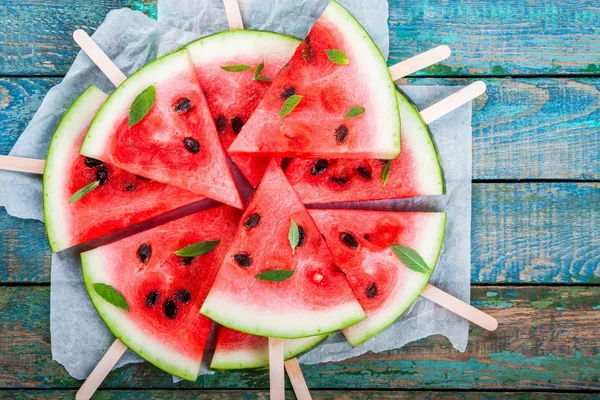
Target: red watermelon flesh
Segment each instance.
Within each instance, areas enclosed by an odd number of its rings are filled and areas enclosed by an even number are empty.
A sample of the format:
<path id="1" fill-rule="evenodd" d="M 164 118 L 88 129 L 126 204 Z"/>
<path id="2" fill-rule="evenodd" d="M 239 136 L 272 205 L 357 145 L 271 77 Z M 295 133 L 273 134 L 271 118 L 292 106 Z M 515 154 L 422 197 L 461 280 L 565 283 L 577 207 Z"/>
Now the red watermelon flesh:
<path id="1" fill-rule="evenodd" d="M 390 161 L 374 159 L 293 159 L 286 169 L 286 175 L 294 189 L 305 204 L 325 203 L 403 198 L 430 195 L 439 195 L 445 192 L 444 178 L 438 154 L 430 131 L 421 118 L 417 107 L 405 96 L 398 91 L 398 100 L 402 123 L 402 153 L 390 163 L 386 184 L 382 183 L 382 172 Z"/>
<path id="2" fill-rule="evenodd" d="M 290 58 L 300 41 L 290 36 L 269 32 L 246 30 L 233 30 L 219 33 L 202 38 L 186 46 L 192 58 L 202 89 L 205 94 L 210 111 L 215 123 L 223 148 L 227 149 L 238 135 L 243 126 L 249 119 L 270 85 L 270 81 L 255 79 L 256 68 L 261 64 L 265 67 L 260 72 L 260 76 L 270 78 L 274 77 Z M 231 156 L 233 161 L 253 187 L 257 186 L 269 163 L 269 158 Z M 251 68 L 243 71 L 228 71 L 223 67 L 246 66 Z"/>
<path id="3" fill-rule="evenodd" d="M 390 159 L 400 154 L 400 123 L 394 86 L 383 57 L 362 26 L 338 2 L 332 1 L 317 21 L 306 38 L 296 50 L 289 62 L 275 78 L 258 107 L 228 150 L 230 155 L 297 157 L 357 158 L 368 157 Z M 303 96 L 297 106 L 288 114 L 281 118 L 280 113 L 284 104 L 292 96 Z M 348 65 L 340 65 L 331 61 L 327 51 L 342 51 L 349 61 Z M 344 118 L 353 107 L 364 108 L 364 113 L 352 118 Z"/>
<path id="4" fill-rule="evenodd" d="M 160 182 L 170 184 L 242 209 L 242 202 L 236 187 L 223 150 L 219 142 L 216 130 L 193 66 L 186 50 L 182 49 L 161 58 L 147 65 L 130 77 L 114 91 L 100 110 L 92 123 L 80 151 L 83 155 L 101 160 L 132 173 Z M 135 99 L 152 84 L 157 95 L 148 113 L 135 125 L 128 127 L 128 116 Z"/>
<path id="5" fill-rule="evenodd" d="M 212 323 L 209 319 L 198 312 L 211 286 L 220 265 L 233 237 L 241 212 L 231 207 L 223 206 L 194 214 L 82 254 L 83 275 L 87 290 L 96 308 L 114 335 L 130 348 L 148 361 L 167 372 L 192 381 L 196 379 Z M 221 240 L 216 249 L 206 254 L 192 258 L 176 256 L 174 251 L 199 242 Z M 129 308 L 129 312 L 117 307 L 105 300 L 93 286 L 98 283 L 109 285 L 121 293 Z"/>
<path id="6" fill-rule="evenodd" d="M 352 346 L 356 346 L 371 338 L 389 326 L 412 305 L 426 285 L 435 267 L 441 250 L 445 229 L 446 213 L 388 212 L 353 210 L 311 210 L 310 213 L 333 253 L 336 264 L 345 274 L 356 296 L 367 315 L 366 319 L 342 331 Z M 417 272 L 405 266 L 391 250 L 389 244 L 400 244 L 416 251 L 423 259 L 429 268 L 428 272 Z"/>
<path id="7" fill-rule="evenodd" d="M 55 252 L 116 232 L 133 225 L 153 218 L 182 206 L 201 200 L 203 197 L 191 192 L 140 177 L 117 168 L 80 155 L 79 150 L 88 127 L 96 112 L 108 97 L 99 89 L 91 85 L 73 104 L 65 114 L 54 135 L 48 153 L 43 181 L 45 223 L 51 249 Z M 71 196 L 80 189 L 98 179 L 99 175 L 107 178 L 104 184 L 100 186 L 75 203 L 68 203 Z"/>
<path id="8" fill-rule="evenodd" d="M 222 325 L 236 330 L 261 336 L 288 338 L 298 338 L 328 333 L 353 324 L 364 318 L 364 314 L 352 293 L 344 276 L 335 265 L 329 250 L 313 221 L 285 178 L 279 166 L 273 160 L 241 220 L 233 242 L 201 312 Z M 294 271 L 289 279 L 277 282 L 258 279 L 256 276 L 270 270 Z M 293 251 L 288 237 L 292 220 L 297 224 L 300 238 L 299 245 Z"/>

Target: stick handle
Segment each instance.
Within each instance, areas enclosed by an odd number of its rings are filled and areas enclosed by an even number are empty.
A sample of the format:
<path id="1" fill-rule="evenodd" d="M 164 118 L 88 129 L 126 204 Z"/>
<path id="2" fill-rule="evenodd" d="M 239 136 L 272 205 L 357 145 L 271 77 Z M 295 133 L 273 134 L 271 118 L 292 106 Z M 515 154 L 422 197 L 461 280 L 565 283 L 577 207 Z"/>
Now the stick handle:
<path id="1" fill-rule="evenodd" d="M 112 82 L 115 87 L 117 87 L 126 79 L 125 75 L 102 50 L 85 31 L 79 29 L 73 32 L 73 37 L 75 41 L 80 47 L 97 66 L 108 79 Z"/>
<path id="2" fill-rule="evenodd" d="M 298 362 L 296 358 L 293 358 L 285 361 L 285 369 L 290 380 L 296 396 L 297 400 L 312 400 L 312 398 Z"/>
<path id="3" fill-rule="evenodd" d="M 451 55 L 451 49 L 445 45 L 441 45 L 400 62 L 394 65 L 389 68 L 390 73 L 394 81 L 409 75 L 442 61 Z"/>
<path id="4" fill-rule="evenodd" d="M 426 124 L 428 124 L 434 121 L 483 94 L 486 90 L 486 84 L 482 81 L 477 81 L 464 88 L 425 109 L 420 112 L 421 116 Z"/>
<path id="5" fill-rule="evenodd" d="M 223 0 L 224 2 L 225 10 L 230 30 L 243 30 L 244 27 L 239 6 L 238 0 Z"/>
<path id="6" fill-rule="evenodd" d="M 435 303 L 449 310 L 475 324 L 487 330 L 492 331 L 496 330 L 498 326 L 498 322 L 495 318 L 451 295 L 429 284 L 428 284 L 420 295 Z"/>
<path id="7" fill-rule="evenodd" d="M 118 339 L 116 339 L 107 351 L 83 384 L 76 394 L 76 400 L 89 400 L 108 374 L 127 349 L 127 347 Z"/>
<path id="8" fill-rule="evenodd" d="M 0 155 L 0 170 L 6 170 L 20 172 L 39 174 L 43 174 L 45 164 L 44 160 L 33 159 L 27 158 L 8 156 Z"/>
<path id="9" fill-rule="evenodd" d="M 269 338 L 269 365 L 270 387 L 270 400 L 284 400 L 285 394 L 285 383 L 284 360 L 283 339 L 277 338 Z"/>

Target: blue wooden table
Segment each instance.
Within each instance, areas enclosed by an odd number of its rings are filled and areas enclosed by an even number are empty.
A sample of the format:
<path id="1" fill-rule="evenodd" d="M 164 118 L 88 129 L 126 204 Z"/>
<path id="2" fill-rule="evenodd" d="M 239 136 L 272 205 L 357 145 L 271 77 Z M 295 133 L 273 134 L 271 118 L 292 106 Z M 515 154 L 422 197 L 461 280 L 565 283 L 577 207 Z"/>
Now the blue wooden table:
<path id="1" fill-rule="evenodd" d="M 493 334 L 472 326 L 467 351 L 459 354 L 443 337 L 432 337 L 386 353 L 366 355 L 343 362 L 302 368 L 315 398 L 401 398 L 410 397 L 495 399 L 509 397 L 516 392 L 525 398 L 599 398 L 600 384 L 600 111 L 600 6 L 597 1 L 552 1 L 490 0 L 434 1 L 390 2 L 391 64 L 438 45 L 447 43 L 453 50 L 453 57 L 408 79 L 409 83 L 462 85 L 482 78 L 488 85 L 488 93 L 474 103 L 473 132 L 472 303 L 502 321 Z M 0 208 L 0 398 L 54 398 L 73 395 L 80 383 L 51 359 L 49 321 L 50 252 L 41 222 L 14 219 Z M 156 8 L 152 3 L 123 0 L 0 0 L 0 154 L 7 154 L 35 112 L 46 92 L 61 80 L 78 51 L 69 34 L 78 27 L 92 32 L 111 9 L 130 6 L 155 16 Z M 102 398 L 240 398 L 265 398 L 269 379 L 265 372 L 222 373 L 200 377 L 197 383 L 173 383 L 170 377 L 146 363 L 123 368 L 110 374 L 98 396 Z"/>

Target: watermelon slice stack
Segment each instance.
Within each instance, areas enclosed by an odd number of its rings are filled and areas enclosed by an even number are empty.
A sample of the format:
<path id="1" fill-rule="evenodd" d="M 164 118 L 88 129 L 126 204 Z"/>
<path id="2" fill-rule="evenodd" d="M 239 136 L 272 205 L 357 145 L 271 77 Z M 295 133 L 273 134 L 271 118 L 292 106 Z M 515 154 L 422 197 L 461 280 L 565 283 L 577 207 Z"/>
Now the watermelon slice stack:
<path id="1" fill-rule="evenodd" d="M 268 337 L 284 338 L 285 358 L 298 356 L 340 329 L 354 347 L 385 329 L 410 307 L 429 280 L 439 257 L 445 230 L 445 213 L 408 213 L 349 210 L 306 210 L 305 204 L 383 199 L 444 194 L 443 174 L 430 132 L 412 102 L 395 88 L 383 57 L 362 26 L 338 3 L 332 0 L 304 41 L 270 32 L 230 31 L 202 38 L 141 68 L 108 96 L 92 86 L 67 111 L 51 143 L 44 179 L 44 207 L 48 237 L 55 252 L 128 227 L 207 197 L 224 204 L 147 230 L 82 254 L 83 275 L 90 298 L 111 331 L 134 351 L 163 370 L 191 381 L 197 376 L 213 321 L 221 325 L 211 366 L 215 369 L 263 368 L 268 362 Z M 245 210 L 226 157 L 230 157 L 256 190 Z M 282 158 L 292 158 L 285 172 L 281 169 Z"/>

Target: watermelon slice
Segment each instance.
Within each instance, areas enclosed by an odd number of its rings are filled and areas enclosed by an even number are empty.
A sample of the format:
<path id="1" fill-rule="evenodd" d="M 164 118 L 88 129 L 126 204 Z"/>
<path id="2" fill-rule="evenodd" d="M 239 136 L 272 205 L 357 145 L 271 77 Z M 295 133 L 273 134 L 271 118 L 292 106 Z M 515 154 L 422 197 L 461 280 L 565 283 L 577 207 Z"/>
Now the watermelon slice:
<path id="1" fill-rule="evenodd" d="M 212 322 L 198 312 L 201 306 L 233 237 L 241 212 L 231 207 L 223 206 L 194 214 L 82 254 L 83 276 L 87 290 L 94 305 L 112 333 L 131 349 L 148 361 L 167 372 L 187 380 L 196 381 Z M 175 255 L 174 251 L 199 242 L 221 240 L 215 249 L 206 254 L 195 257 L 182 257 Z M 128 311 L 117 306 L 119 300 L 127 305 Z"/>
<path id="2" fill-rule="evenodd" d="M 357 201 L 402 198 L 430 195 L 440 195 L 445 193 L 444 177 L 438 154 L 430 131 L 422 119 L 416 106 L 399 91 L 397 95 L 402 122 L 402 153 L 390 164 L 385 185 L 382 178 L 384 169 L 390 161 L 373 159 L 293 159 L 286 169 L 286 175 L 294 189 L 305 204 Z"/>
<path id="3" fill-rule="evenodd" d="M 43 192 L 45 225 L 51 249 L 56 252 L 123 229 L 140 222 L 154 218 L 166 212 L 203 199 L 200 195 L 154 181 L 149 181 L 114 167 L 80 155 L 79 150 L 87 129 L 95 114 L 107 97 L 102 91 L 94 86 L 90 86 L 71 106 L 62 119 L 52 139 L 48 152 L 43 179 Z M 104 184 L 99 186 L 77 202 L 69 204 L 69 200 L 75 192 L 94 181 L 103 173 L 106 178 Z"/>
<path id="4" fill-rule="evenodd" d="M 242 209 L 242 202 L 236 187 L 223 150 L 219 142 L 216 130 L 189 56 L 187 50 L 183 49 L 160 58 L 144 67 L 130 77 L 113 92 L 99 111 L 91 125 L 80 151 L 83 155 L 101 160 L 132 173 L 160 182 L 170 184 Z M 151 95 L 153 87 L 155 94 L 155 100 Z"/>
<path id="5" fill-rule="evenodd" d="M 400 153 L 400 122 L 394 84 L 382 55 L 365 30 L 344 7 L 332 0 L 306 38 L 296 50 L 289 62 L 275 78 L 260 104 L 229 149 L 231 155 L 342 158 L 373 158 L 392 159 Z M 300 100 L 293 110 L 289 107 L 293 101 Z M 283 110 L 290 112 L 282 117 Z"/>
<path id="6" fill-rule="evenodd" d="M 211 369 L 224 370 L 249 369 L 267 367 L 269 363 L 268 353 L 269 349 L 268 338 L 244 333 L 224 327 L 222 327 L 219 333 L 215 350 L 211 364 Z M 307 351 L 328 337 L 330 335 L 319 335 L 305 338 L 293 339 L 288 339 L 284 340 L 284 356 L 285 360 L 293 358 Z"/>
<path id="7" fill-rule="evenodd" d="M 219 33 L 202 38 L 186 46 L 190 54 L 218 132 L 223 148 L 227 150 L 255 109 L 270 85 L 270 81 L 265 79 L 274 77 L 290 58 L 301 41 L 290 36 L 269 32 L 246 30 L 233 30 Z M 268 165 L 269 158 L 232 156 L 231 158 L 253 187 L 257 186 Z M 247 69 L 240 71 L 227 71 L 236 66 Z M 256 77 L 257 68 L 261 63 L 264 67 Z"/>
<path id="8" fill-rule="evenodd" d="M 365 318 L 365 314 L 354 297 L 344 276 L 335 265 L 330 252 L 311 218 L 287 181 L 282 171 L 275 161 L 271 162 L 240 223 L 237 233 L 213 286 L 201 310 L 203 314 L 224 326 L 244 332 L 261 336 L 288 338 L 298 338 L 318 335 L 334 331 L 353 324 Z M 292 220 L 298 227 L 298 246 L 292 249 L 289 233 L 292 229 Z M 258 278 L 273 273 L 283 275 L 287 273 L 292 275 L 281 281 L 262 280 Z"/>
<path id="9" fill-rule="evenodd" d="M 412 213 L 351 210 L 311 210 L 310 213 L 334 255 L 335 261 L 346 275 L 355 295 L 368 316 L 365 320 L 342 331 L 353 348 L 373 337 L 390 325 L 411 306 L 427 284 L 437 262 L 441 249 L 445 231 L 446 213 Z M 390 248 L 389 244 L 399 244 L 415 250 L 424 260 L 428 268 L 427 272 L 417 272 L 403 264 Z"/>

